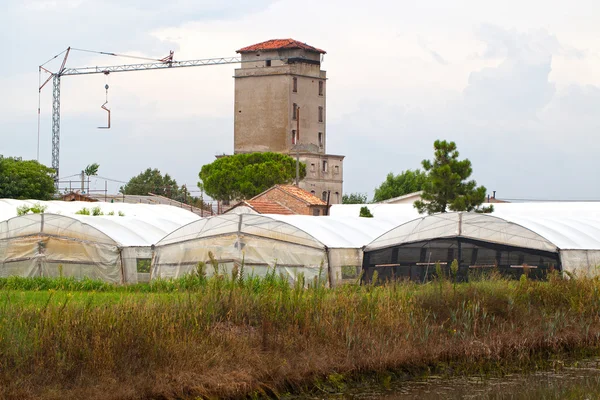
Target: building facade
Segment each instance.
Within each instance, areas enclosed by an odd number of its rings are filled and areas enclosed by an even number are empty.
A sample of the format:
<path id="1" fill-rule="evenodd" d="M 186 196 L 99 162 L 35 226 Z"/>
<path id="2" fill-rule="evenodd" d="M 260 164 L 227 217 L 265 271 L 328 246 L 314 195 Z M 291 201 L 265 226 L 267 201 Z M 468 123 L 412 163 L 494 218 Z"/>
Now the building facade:
<path id="1" fill-rule="evenodd" d="M 328 215 L 328 211 L 329 207 L 325 201 L 306 191 L 293 185 L 275 185 L 249 200 L 243 201 L 237 204 L 227 211 L 227 213 L 235 212 L 241 208 L 260 214 L 304 215 L 317 216 L 321 216 Z"/>
<path id="2" fill-rule="evenodd" d="M 325 51 L 291 39 L 283 39 L 264 42 L 243 48 L 237 51 L 242 57 L 241 68 L 235 70 L 234 153 L 261 152 L 269 151 L 283 153 L 296 157 L 306 164 L 307 174 L 298 186 L 331 204 L 341 203 L 343 184 L 343 162 L 344 156 L 327 154 L 326 107 L 326 72 L 321 69 L 321 57 Z"/>

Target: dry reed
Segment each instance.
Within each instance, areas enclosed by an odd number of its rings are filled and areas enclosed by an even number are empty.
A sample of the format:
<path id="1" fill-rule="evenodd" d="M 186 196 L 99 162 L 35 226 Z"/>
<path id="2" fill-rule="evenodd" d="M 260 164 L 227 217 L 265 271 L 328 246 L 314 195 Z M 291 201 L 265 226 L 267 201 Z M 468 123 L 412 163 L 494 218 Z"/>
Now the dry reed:
<path id="1" fill-rule="evenodd" d="M 66 290 L 41 288 L 45 301 L 25 301 L 27 280 L 0 280 L 0 362 L 0 398 L 65 398 L 114 399 L 237 398 L 249 395 L 273 395 L 291 390 L 309 390 L 318 382 L 337 382 L 349 376 L 380 371 L 421 371 L 440 366 L 504 366 L 508 361 L 526 364 L 538 356 L 578 350 L 595 351 L 600 341 L 600 281 L 593 279 L 564 280 L 552 275 L 548 282 L 511 281 L 495 278 L 454 285 L 448 282 L 421 285 L 400 283 L 377 286 L 348 286 L 326 290 L 321 281 L 306 290 L 302 285 L 291 286 L 274 272 L 262 279 L 222 275 L 208 279 L 201 274 L 178 281 L 158 282 L 152 286 L 122 289 L 88 281 L 93 290 L 121 292 L 118 300 L 97 304 L 90 301 L 89 291 L 72 291 L 76 281 L 58 280 Z M 144 291 L 170 293 L 161 297 L 134 292 Z M 43 283 L 52 287 L 52 279 Z"/>

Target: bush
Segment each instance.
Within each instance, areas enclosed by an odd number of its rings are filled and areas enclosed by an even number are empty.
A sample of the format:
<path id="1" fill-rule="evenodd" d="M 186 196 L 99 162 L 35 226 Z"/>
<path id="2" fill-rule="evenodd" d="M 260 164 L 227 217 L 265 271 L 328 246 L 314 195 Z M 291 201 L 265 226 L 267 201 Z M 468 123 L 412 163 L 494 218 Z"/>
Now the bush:
<path id="1" fill-rule="evenodd" d="M 374 217 L 367 206 L 363 206 L 360 210 L 359 217 L 373 218 Z"/>

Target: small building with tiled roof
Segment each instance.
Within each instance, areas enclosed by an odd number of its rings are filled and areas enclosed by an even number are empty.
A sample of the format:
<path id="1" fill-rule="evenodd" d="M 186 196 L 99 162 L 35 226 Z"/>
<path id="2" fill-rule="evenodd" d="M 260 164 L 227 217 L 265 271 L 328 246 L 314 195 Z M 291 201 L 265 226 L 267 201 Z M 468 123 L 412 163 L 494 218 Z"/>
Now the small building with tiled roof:
<path id="1" fill-rule="evenodd" d="M 311 215 L 318 216 L 327 215 L 328 207 L 327 203 L 314 195 L 300 188 L 293 185 L 276 185 L 251 199 L 250 201 L 254 201 L 258 200 L 275 202 L 280 204 L 291 210 L 294 214 L 305 215 Z"/>
<path id="2" fill-rule="evenodd" d="M 248 212 L 261 214 L 298 215 L 305 215 L 320 216 L 328 214 L 328 204 L 312 194 L 302 189 L 292 185 L 276 185 L 251 199 L 240 202 L 227 211 L 227 213 L 241 213 Z"/>
<path id="3" fill-rule="evenodd" d="M 236 204 L 224 213 L 237 213 L 235 214 L 244 213 L 270 214 L 287 215 L 294 215 L 295 213 L 290 209 L 280 203 L 275 201 L 265 200 L 246 200 L 248 201 L 243 201 Z"/>

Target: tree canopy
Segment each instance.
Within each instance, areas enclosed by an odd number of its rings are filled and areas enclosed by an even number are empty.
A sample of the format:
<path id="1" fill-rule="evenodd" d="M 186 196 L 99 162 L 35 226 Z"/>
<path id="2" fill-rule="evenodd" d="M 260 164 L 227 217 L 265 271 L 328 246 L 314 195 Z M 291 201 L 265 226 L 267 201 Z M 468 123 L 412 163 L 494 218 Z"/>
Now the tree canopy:
<path id="1" fill-rule="evenodd" d="M 370 210 L 367 206 L 362 206 L 359 212 L 359 217 L 372 218 L 374 217 Z"/>
<path id="2" fill-rule="evenodd" d="M 217 200 L 229 201 L 239 199 L 249 199 L 277 184 L 285 184 L 294 182 L 296 174 L 296 160 L 287 155 L 269 152 L 253 153 L 239 154 L 223 157 L 203 166 L 199 174 L 200 181 L 197 185 L 208 195 Z M 306 167 L 304 163 L 300 163 L 300 180 L 306 176 Z"/>
<path id="3" fill-rule="evenodd" d="M 56 192 L 53 178 L 54 170 L 34 160 L 29 160 L 23 161 L 18 158 L 5 158 L 0 155 L 0 198 L 50 200 Z"/>
<path id="4" fill-rule="evenodd" d="M 95 163 L 93 163 L 89 165 L 84 169 L 84 174 L 89 177 L 91 176 L 95 176 L 98 174 L 99 164 Z"/>
<path id="5" fill-rule="evenodd" d="M 185 197 L 185 188 L 180 188 L 175 179 L 171 178 L 168 173 L 163 175 L 161 173 L 158 169 L 147 168 L 147 169 L 129 180 L 127 184 L 121 186 L 120 191 L 121 193 L 129 195 L 147 195 L 151 193 L 164 196 L 173 199 L 180 201 Z"/>
<path id="6" fill-rule="evenodd" d="M 452 211 L 466 211 L 489 212 L 493 211 L 493 206 L 481 208 L 478 207 L 485 201 L 486 189 L 483 185 L 478 187 L 475 180 L 466 181 L 472 173 L 471 163 L 468 159 L 460 160 L 456 144 L 451 142 L 436 140 L 434 144 L 434 160 L 422 160 L 422 165 L 428 176 L 428 182 L 423 188 L 422 199 L 413 203 L 419 212 L 431 214 L 444 212 L 448 209 Z"/>
<path id="7" fill-rule="evenodd" d="M 397 175 L 390 173 L 386 176 L 386 180 L 377 188 L 375 190 L 373 202 L 378 202 L 412 193 L 423 190 L 424 185 L 427 181 L 427 174 L 417 168 L 416 170 L 406 170 Z"/>
<path id="8" fill-rule="evenodd" d="M 367 199 L 367 194 L 365 193 L 350 193 L 348 194 L 344 194 L 342 197 L 342 204 L 365 204 L 368 202 Z"/>

